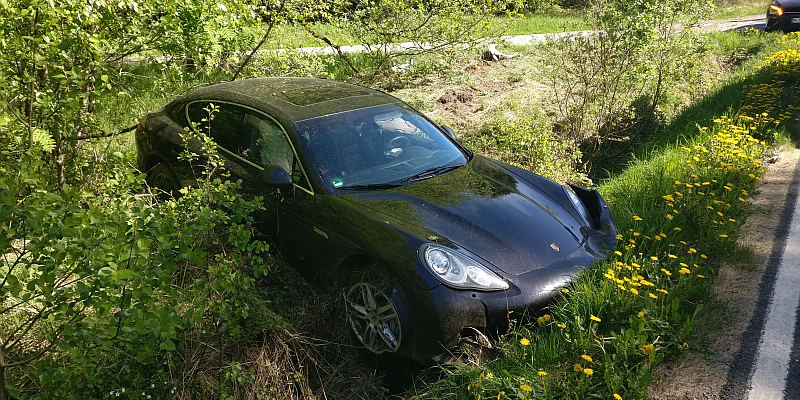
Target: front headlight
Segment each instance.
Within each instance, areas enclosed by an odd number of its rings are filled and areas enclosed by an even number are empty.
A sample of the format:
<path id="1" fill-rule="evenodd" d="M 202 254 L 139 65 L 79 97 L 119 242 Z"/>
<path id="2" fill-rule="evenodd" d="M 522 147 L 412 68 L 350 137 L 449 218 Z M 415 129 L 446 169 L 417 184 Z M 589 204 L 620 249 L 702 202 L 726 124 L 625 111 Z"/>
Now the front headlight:
<path id="1" fill-rule="evenodd" d="M 584 220 L 587 225 L 591 226 L 592 217 L 588 209 L 584 204 L 572 190 L 566 186 L 562 186 L 563 189 L 576 209 L 580 214 Z"/>
<path id="2" fill-rule="evenodd" d="M 509 288 L 508 283 L 484 266 L 465 256 L 451 249 L 442 246 L 431 244 L 425 244 L 420 249 L 423 262 L 436 278 L 449 287 L 460 289 L 472 289 L 485 291 L 504 290 Z"/>
<path id="3" fill-rule="evenodd" d="M 780 16 L 784 13 L 781 7 L 778 3 L 773 2 L 773 4 L 769 7 L 768 11 L 770 15 L 776 15 Z"/>

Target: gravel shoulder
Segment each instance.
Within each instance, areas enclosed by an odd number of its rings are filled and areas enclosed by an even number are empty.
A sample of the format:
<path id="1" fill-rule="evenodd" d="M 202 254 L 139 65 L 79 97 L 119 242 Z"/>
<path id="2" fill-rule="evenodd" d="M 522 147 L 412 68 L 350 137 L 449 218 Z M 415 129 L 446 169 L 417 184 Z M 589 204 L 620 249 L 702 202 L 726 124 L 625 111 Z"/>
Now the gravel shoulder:
<path id="1" fill-rule="evenodd" d="M 666 400 L 722 399 L 721 392 L 727 381 L 729 370 L 739 349 L 742 338 L 755 311 L 761 280 L 774 245 L 775 233 L 794 173 L 795 168 L 800 160 L 800 149 L 779 149 L 768 162 L 768 169 L 758 186 L 758 194 L 749 200 L 755 211 L 748 217 L 739 240 L 742 250 L 741 262 L 722 265 L 716 278 L 712 297 L 707 305 L 709 311 L 698 323 L 692 346 L 683 357 L 661 364 L 654 372 L 654 382 L 650 388 L 650 398 Z"/>

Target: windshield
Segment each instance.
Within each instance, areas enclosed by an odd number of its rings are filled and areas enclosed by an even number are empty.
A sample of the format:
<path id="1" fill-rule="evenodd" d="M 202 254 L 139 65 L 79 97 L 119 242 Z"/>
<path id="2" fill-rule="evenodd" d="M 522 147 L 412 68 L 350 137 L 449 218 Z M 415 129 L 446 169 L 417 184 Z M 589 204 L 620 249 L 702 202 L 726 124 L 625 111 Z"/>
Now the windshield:
<path id="1" fill-rule="evenodd" d="M 465 164 L 467 159 L 458 147 L 425 118 L 409 108 L 399 104 L 392 104 L 366 108 L 310 119 L 296 123 L 298 137 L 311 164 L 322 184 L 336 189 L 380 189 L 428 178 Z"/>

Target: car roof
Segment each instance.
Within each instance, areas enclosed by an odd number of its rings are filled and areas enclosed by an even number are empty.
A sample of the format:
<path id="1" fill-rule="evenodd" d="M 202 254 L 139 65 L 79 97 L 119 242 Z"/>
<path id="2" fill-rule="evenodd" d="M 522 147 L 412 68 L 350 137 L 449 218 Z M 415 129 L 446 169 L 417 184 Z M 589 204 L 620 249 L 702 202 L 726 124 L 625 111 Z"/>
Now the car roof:
<path id="1" fill-rule="evenodd" d="M 337 81 L 315 78 L 274 77 L 270 78 L 256 78 L 211 85 L 195 90 L 178 100 L 186 103 L 195 100 L 217 100 L 233 102 L 270 113 L 280 112 L 286 118 L 294 122 L 303 120 L 372 106 L 400 102 L 396 98 L 376 90 L 356 85 Z"/>

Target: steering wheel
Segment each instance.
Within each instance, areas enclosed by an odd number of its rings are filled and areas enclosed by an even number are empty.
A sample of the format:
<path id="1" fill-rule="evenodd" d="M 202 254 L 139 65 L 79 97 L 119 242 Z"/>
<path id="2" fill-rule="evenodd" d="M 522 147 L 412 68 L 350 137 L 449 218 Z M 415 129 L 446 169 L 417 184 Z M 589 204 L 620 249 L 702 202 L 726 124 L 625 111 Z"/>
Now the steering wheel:
<path id="1" fill-rule="evenodd" d="M 410 141 L 408 137 L 404 136 L 396 136 L 388 142 L 386 146 L 385 145 L 384 155 L 389 158 L 395 158 L 401 154 L 406 147 L 410 146 Z"/>

